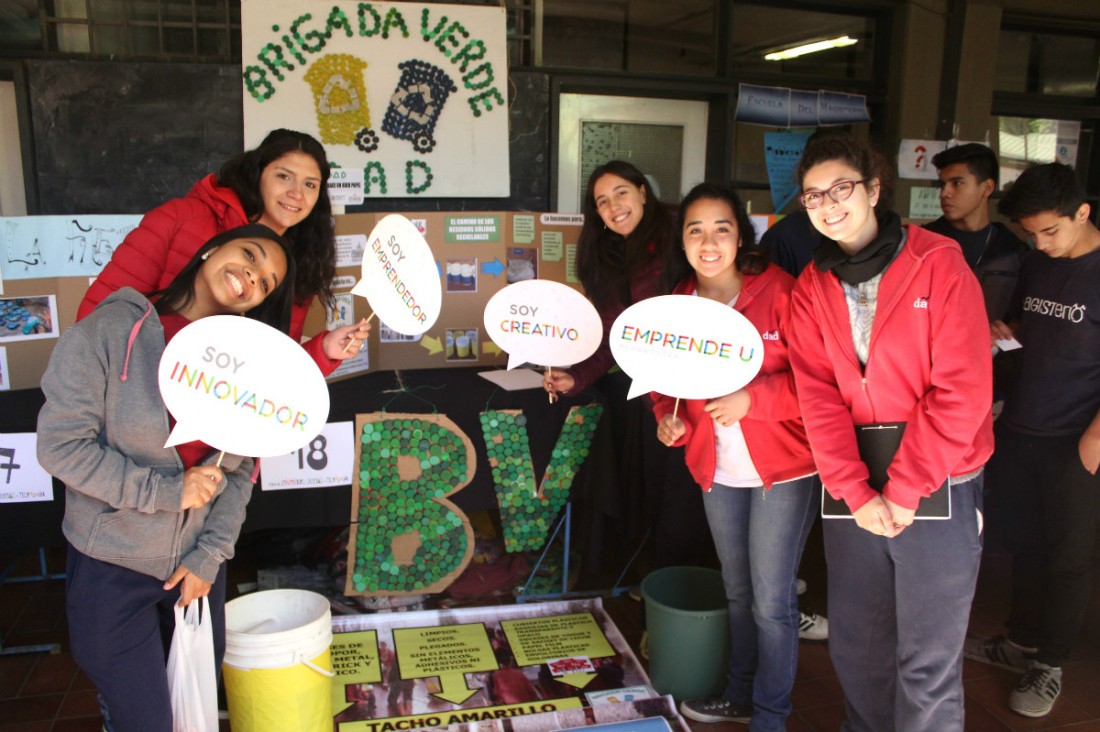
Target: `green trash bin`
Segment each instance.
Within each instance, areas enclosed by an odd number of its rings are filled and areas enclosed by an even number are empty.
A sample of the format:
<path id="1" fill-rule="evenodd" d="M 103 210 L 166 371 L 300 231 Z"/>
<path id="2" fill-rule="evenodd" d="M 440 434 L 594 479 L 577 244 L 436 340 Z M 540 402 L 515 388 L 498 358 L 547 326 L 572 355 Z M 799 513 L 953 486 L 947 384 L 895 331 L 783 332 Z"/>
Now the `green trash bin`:
<path id="1" fill-rule="evenodd" d="M 641 591 L 645 604 L 649 659 L 649 674 L 652 685 L 659 693 L 670 694 L 678 700 L 720 695 L 725 689 L 729 651 L 728 605 L 720 571 L 698 567 L 666 567 L 648 574 L 641 583 Z"/>

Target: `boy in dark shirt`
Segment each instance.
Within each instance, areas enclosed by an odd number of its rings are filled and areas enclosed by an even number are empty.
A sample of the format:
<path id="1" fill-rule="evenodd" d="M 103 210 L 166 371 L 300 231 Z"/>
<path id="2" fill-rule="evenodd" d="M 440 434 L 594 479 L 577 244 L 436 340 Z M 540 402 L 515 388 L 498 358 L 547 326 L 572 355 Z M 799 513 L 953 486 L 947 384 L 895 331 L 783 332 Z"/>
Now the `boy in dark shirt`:
<path id="1" fill-rule="evenodd" d="M 1006 635 L 968 640 L 964 652 L 968 658 L 1025 672 L 1009 698 L 1009 708 L 1023 716 L 1042 717 L 1049 713 L 1060 691 L 1063 664 L 1076 640 L 1090 599 L 1100 477 L 1096 473 L 1100 460 L 1100 233 L 1090 220 L 1082 186 L 1069 166 L 1053 163 L 1025 170 L 999 204 L 999 211 L 1021 225 L 1037 248 L 1024 259 L 1007 324 L 999 320 L 990 326 L 994 340 L 1016 337 L 1021 343 L 1020 372 L 996 426 L 996 450 L 987 470 L 997 504 L 991 522 L 999 529 L 1012 556 L 1012 594 Z"/>
<path id="2" fill-rule="evenodd" d="M 978 278 L 982 288 L 989 321 L 1004 320 L 1015 285 L 1022 256 L 1028 251 L 1026 245 L 1002 224 L 990 222 L 988 206 L 990 197 L 997 187 L 999 176 L 998 161 L 990 148 L 974 142 L 948 148 L 934 156 L 932 160 L 939 173 L 940 200 L 944 215 L 924 227 L 959 242 L 968 264 Z"/>

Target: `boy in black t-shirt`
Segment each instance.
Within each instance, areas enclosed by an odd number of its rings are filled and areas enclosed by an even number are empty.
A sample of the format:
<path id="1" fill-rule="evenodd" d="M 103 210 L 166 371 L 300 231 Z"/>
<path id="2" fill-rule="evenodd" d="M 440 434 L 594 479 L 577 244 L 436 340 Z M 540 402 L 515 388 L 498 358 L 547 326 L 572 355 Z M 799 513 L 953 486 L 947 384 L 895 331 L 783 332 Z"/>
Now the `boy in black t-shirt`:
<path id="1" fill-rule="evenodd" d="M 1026 169 L 1001 201 L 998 210 L 1021 225 L 1038 249 L 1024 258 L 1007 324 L 998 320 L 990 326 L 994 340 L 1016 337 L 1022 344 L 1019 374 L 996 426 L 996 449 L 987 469 L 995 510 L 989 522 L 999 529 L 1012 556 L 1012 593 L 1006 636 L 968 640 L 964 652 L 968 658 L 1025 672 L 1009 698 L 1009 708 L 1023 716 L 1040 717 L 1047 715 L 1060 691 L 1063 664 L 1076 640 L 1090 598 L 1100 479 L 1096 474 L 1100 460 L 1100 231 L 1093 225 L 1082 187 L 1071 167 L 1054 163 Z"/>

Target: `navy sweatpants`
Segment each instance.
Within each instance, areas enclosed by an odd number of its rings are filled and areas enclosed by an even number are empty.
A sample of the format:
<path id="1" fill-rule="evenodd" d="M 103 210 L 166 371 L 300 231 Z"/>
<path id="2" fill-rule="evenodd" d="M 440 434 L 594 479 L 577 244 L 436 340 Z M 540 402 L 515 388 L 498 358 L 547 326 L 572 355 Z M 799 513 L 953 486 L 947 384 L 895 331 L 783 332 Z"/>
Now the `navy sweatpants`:
<path id="1" fill-rule="evenodd" d="M 166 662 L 175 623 L 173 607 L 180 597 L 179 586 L 170 591 L 163 590 L 162 580 L 88 557 L 69 545 L 66 573 L 66 607 L 73 658 L 96 685 L 110 713 L 112 728 L 115 732 L 172 732 L 172 717 L 167 684 Z M 219 671 L 225 648 L 225 567 L 223 563 L 208 598 L 213 624 L 216 665 Z"/>

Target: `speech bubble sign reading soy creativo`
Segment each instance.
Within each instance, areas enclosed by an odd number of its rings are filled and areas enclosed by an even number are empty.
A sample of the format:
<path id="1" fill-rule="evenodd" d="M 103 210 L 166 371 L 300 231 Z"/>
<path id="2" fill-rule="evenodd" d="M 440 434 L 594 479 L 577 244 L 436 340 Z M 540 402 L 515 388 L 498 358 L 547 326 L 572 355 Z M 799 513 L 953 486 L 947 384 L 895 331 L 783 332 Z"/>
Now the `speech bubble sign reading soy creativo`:
<path id="1" fill-rule="evenodd" d="M 400 214 L 389 214 L 379 221 L 370 234 L 363 256 L 360 281 L 352 288 L 352 293 L 366 298 L 374 312 L 392 330 L 410 336 L 423 334 L 433 326 L 441 311 L 442 291 L 439 274 L 431 249 L 414 224 Z"/>
<path id="2" fill-rule="evenodd" d="M 730 306 L 704 298 L 684 295 L 667 295 L 641 301 L 627 308 L 615 321 L 609 333 L 610 349 L 618 365 L 633 379 L 627 398 L 653 391 L 675 398 L 692 399 L 711 399 L 731 393 L 748 384 L 760 370 L 764 355 L 762 338 L 754 325 Z"/>
<path id="3" fill-rule="evenodd" d="M 281 332 L 262 323 L 239 316 L 220 315 L 199 319 L 184 328 L 168 344 L 160 362 L 158 373 L 160 391 L 166 406 L 177 422 L 164 447 L 199 440 L 219 450 L 250 457 L 270 457 L 290 453 L 308 444 L 324 427 L 329 413 L 329 394 L 323 375 L 303 348 Z"/>
<path id="4" fill-rule="evenodd" d="M 508 370 L 527 362 L 542 366 L 569 366 L 584 360 L 594 352 L 601 342 L 603 329 L 599 314 L 588 300 L 576 290 L 563 284 L 547 280 L 526 280 L 509 285 L 492 296 L 484 310 L 484 322 L 488 336 L 503 350 L 509 354 Z"/>

